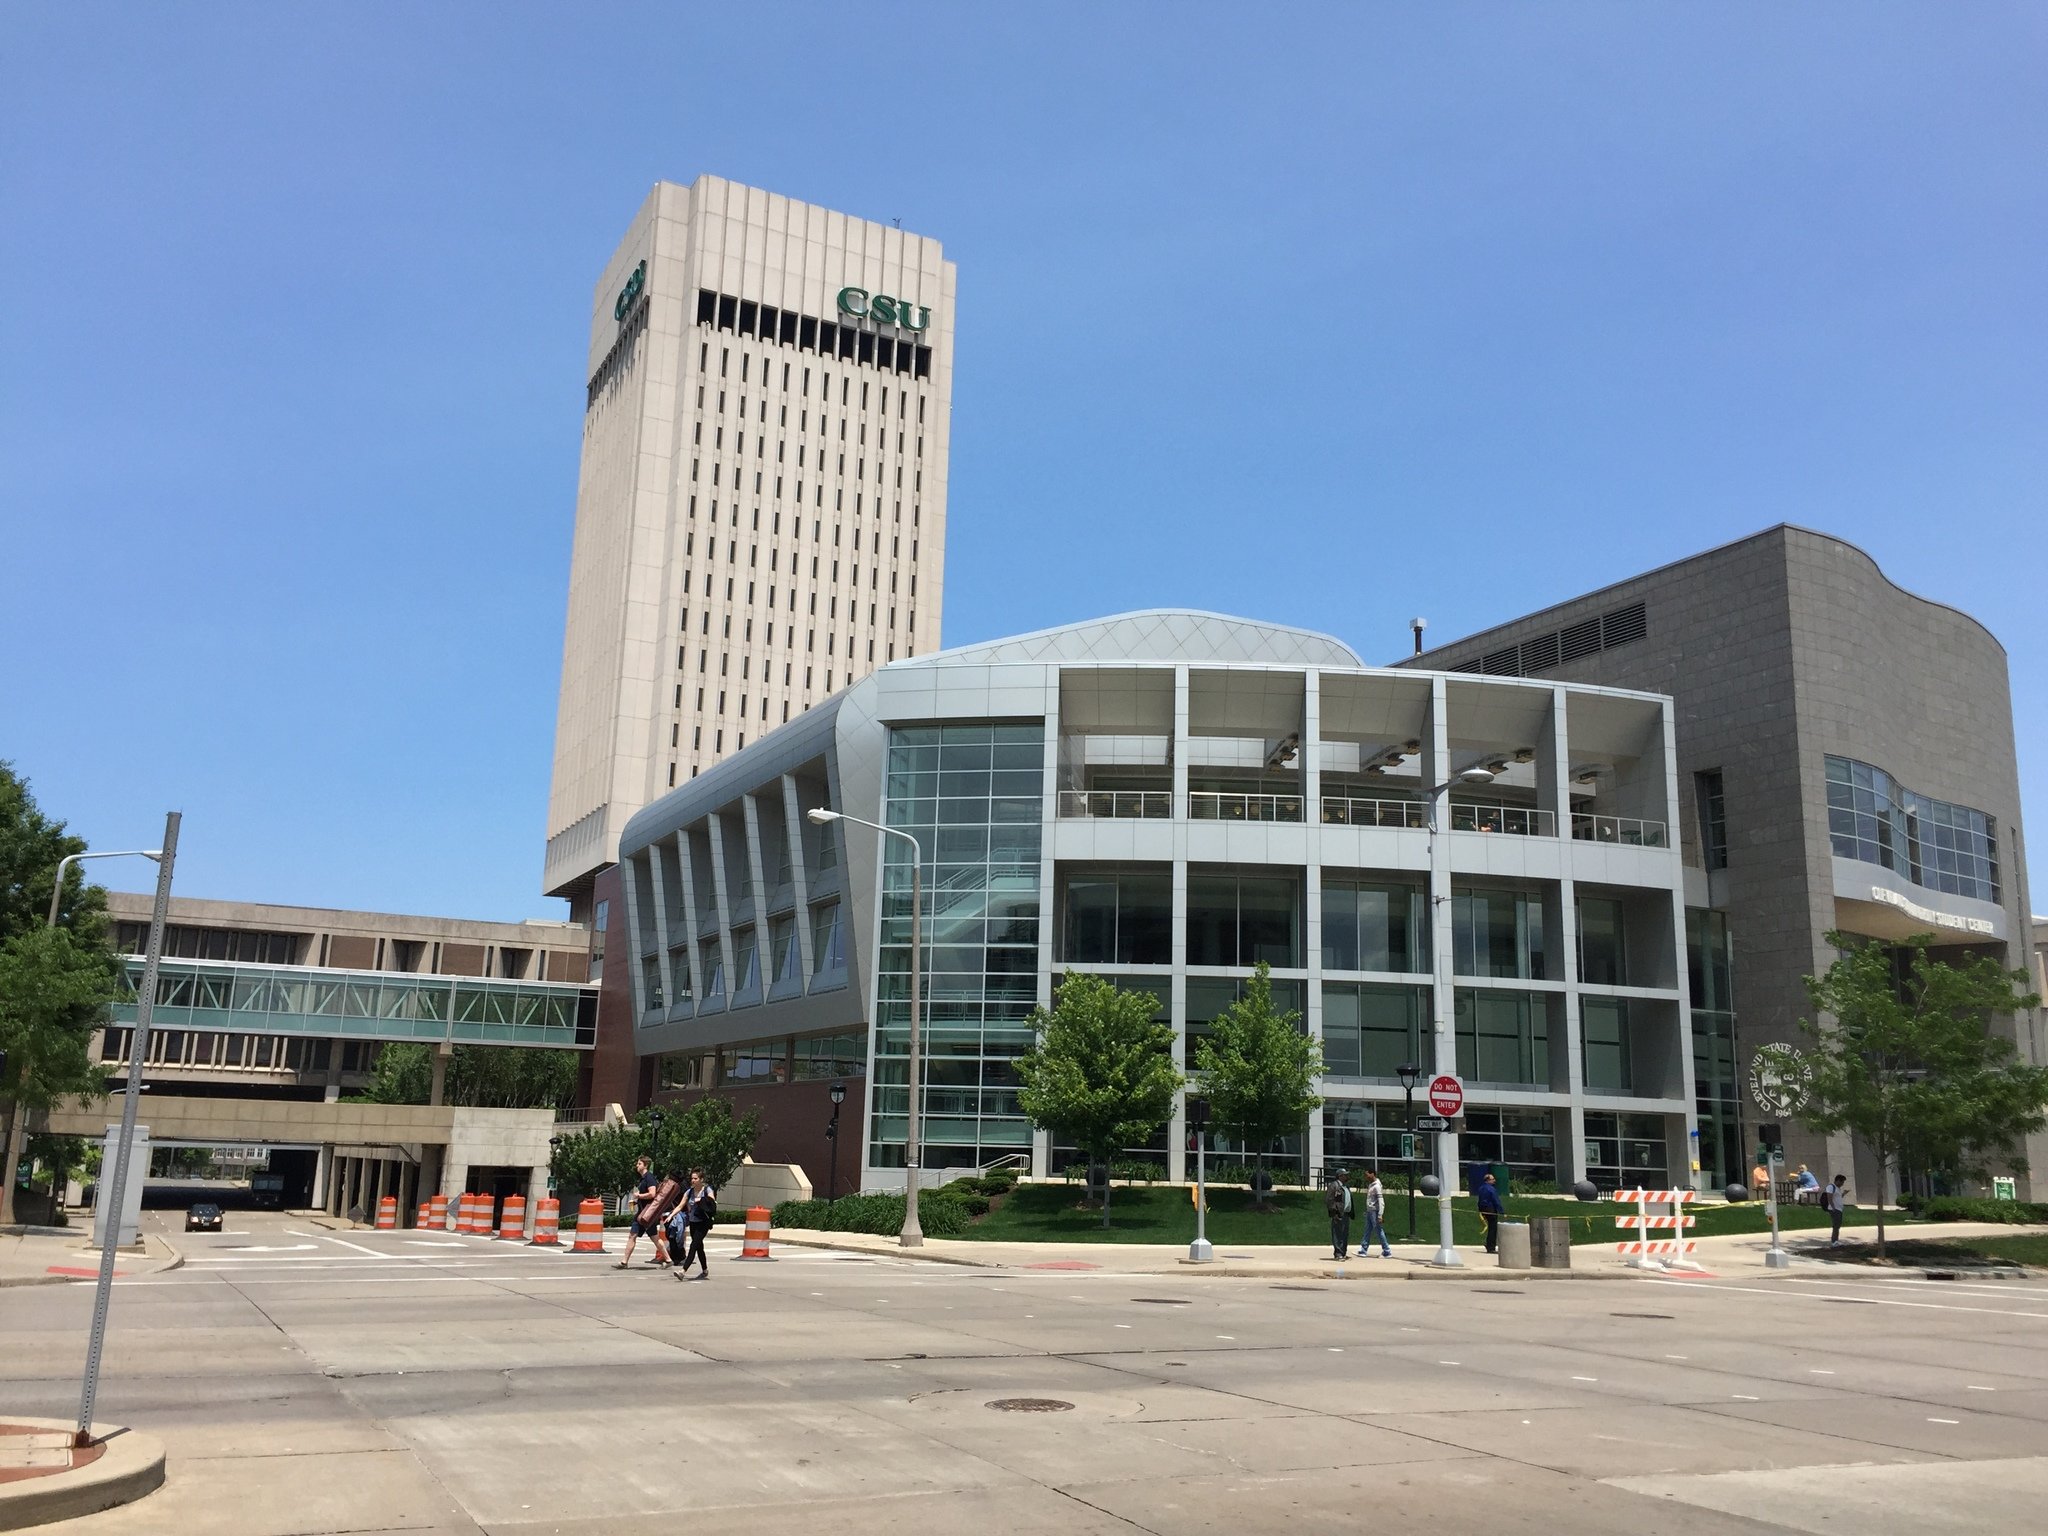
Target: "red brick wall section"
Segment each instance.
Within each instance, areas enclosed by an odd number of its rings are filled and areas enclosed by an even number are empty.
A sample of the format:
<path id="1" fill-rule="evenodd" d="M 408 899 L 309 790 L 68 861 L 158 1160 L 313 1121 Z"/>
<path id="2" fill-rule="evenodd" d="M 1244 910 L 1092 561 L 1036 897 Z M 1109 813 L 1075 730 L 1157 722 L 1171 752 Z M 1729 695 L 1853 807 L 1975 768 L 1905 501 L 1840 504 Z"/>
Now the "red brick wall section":
<path id="1" fill-rule="evenodd" d="M 629 978 L 632 946 L 627 936 L 620 870 L 615 866 L 596 876 L 594 900 L 608 903 L 609 925 L 606 960 L 599 995 L 595 1046 L 586 1069 L 585 1091 L 580 1095 L 582 1104 L 600 1106 L 615 1102 L 622 1104 L 629 1115 L 645 1102 L 641 1064 L 634 1047 L 633 1012 Z"/>
<path id="2" fill-rule="evenodd" d="M 823 1133 L 832 1113 L 827 1079 L 750 1087 L 731 1087 L 719 1090 L 739 1114 L 758 1107 L 762 1115 L 761 1130 L 753 1154 L 757 1162 L 797 1163 L 811 1180 L 816 1198 L 826 1198 L 832 1145 Z M 860 1120 L 864 1083 L 858 1077 L 847 1081 L 847 1098 L 840 1111 L 837 1169 L 837 1194 L 855 1193 L 860 1185 Z M 705 1095 L 701 1091 L 662 1095 L 659 1101 L 684 1106 Z"/>

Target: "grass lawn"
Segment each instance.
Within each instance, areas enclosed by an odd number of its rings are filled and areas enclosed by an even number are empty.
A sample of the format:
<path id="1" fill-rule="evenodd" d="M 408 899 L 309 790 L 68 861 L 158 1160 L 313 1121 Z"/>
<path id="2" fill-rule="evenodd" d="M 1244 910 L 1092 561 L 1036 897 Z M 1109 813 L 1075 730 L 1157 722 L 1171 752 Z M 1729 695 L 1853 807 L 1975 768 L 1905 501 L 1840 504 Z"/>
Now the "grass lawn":
<path id="1" fill-rule="evenodd" d="M 961 1236 L 967 1240 L 1094 1242 L 1186 1243 L 1194 1237 L 1194 1212 L 1186 1187 L 1148 1186 L 1115 1187 L 1110 1204 L 1111 1227 L 1103 1229 L 1099 1207 L 1084 1208 L 1078 1184 L 1021 1185 Z M 1328 1248 L 1329 1232 L 1321 1191 L 1276 1191 L 1271 1211 L 1253 1211 L 1249 1191 L 1238 1189 L 1211 1190 L 1207 1235 L 1219 1247 L 1274 1245 Z M 1572 1221 L 1572 1243 L 1613 1243 L 1623 1237 L 1613 1220 L 1624 1209 L 1612 1203 L 1510 1196 L 1507 1201 L 1509 1219 L 1561 1215 Z M 1695 1207 L 1697 1236 L 1768 1231 L 1764 1207 L 1752 1204 Z M 1482 1242 L 1483 1226 L 1468 1197 L 1453 1198 L 1454 1240 L 1462 1245 Z M 1788 1232 L 1828 1227 L 1824 1213 L 1810 1207 L 1781 1207 L 1781 1227 Z M 1388 1191 L 1388 1228 L 1395 1242 L 1406 1239 L 1406 1192 Z M 1436 1241 L 1435 1200 L 1417 1196 L 1416 1219 L 1421 1241 Z M 1846 1225 L 1873 1225 L 1874 1213 L 1859 1207 L 1848 1212 Z M 1362 1236 L 1362 1223 L 1354 1216 L 1352 1242 Z M 1892 1224 L 1904 1223 L 1903 1212 L 1890 1212 Z"/>
<path id="2" fill-rule="evenodd" d="M 1927 1239 L 1912 1237 L 1887 1241 L 1887 1262 L 1894 1264 L 1936 1267 L 1984 1262 L 1996 1262 L 2048 1268 L 2048 1235 L 2001 1235 L 1977 1238 Z M 1857 1249 L 1854 1253 L 1838 1255 L 1837 1262 L 1876 1263 L 1874 1250 Z"/>

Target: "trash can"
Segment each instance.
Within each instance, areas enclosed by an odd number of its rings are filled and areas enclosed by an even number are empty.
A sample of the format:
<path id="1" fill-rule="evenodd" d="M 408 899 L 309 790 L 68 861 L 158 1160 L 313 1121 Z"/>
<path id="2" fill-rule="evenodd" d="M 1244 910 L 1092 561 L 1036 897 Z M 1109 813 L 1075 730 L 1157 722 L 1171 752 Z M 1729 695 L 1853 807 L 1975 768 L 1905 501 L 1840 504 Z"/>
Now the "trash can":
<path id="1" fill-rule="evenodd" d="M 1531 1235 L 1529 1223 L 1519 1220 L 1503 1220 L 1498 1225 L 1497 1240 L 1499 1267 L 1516 1270 L 1525 1270 L 1531 1267 Z"/>
<path id="2" fill-rule="evenodd" d="M 1529 1222 L 1531 1267 L 1545 1269 L 1570 1269 L 1570 1223 L 1566 1217 L 1540 1217 Z"/>

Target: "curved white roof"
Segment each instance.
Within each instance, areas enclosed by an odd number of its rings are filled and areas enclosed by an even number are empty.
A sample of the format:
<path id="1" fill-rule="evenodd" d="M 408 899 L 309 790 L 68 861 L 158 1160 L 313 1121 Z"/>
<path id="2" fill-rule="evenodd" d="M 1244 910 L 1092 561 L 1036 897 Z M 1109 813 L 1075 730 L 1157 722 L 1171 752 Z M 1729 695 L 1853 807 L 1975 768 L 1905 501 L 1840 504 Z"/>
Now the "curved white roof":
<path id="1" fill-rule="evenodd" d="M 1368 665 L 1350 647 L 1328 635 L 1293 627 L 1188 609 L 1153 609 L 1111 616 L 936 652 L 890 664 L 892 669 L 928 665 L 1036 662 L 1169 662 L 1298 665 L 1356 668 Z"/>

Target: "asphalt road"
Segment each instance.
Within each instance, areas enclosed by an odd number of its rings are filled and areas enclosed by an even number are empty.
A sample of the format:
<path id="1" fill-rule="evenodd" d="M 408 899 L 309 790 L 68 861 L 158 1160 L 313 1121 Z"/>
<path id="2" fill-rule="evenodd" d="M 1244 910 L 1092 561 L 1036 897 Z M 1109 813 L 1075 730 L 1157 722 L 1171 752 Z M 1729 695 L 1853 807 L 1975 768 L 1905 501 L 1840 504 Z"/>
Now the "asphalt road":
<path id="1" fill-rule="evenodd" d="M 1317 1532 L 1399 1526 L 1454 1532 L 1996 1532 L 2037 1530 L 2048 1491 L 2048 1284 L 1818 1276 L 1739 1280 L 1382 1284 L 983 1270 L 789 1249 L 769 1264 L 741 1264 L 719 1239 L 707 1281 L 464 1237 L 332 1231 L 289 1216 L 247 1212 L 219 1236 L 183 1237 L 172 1212 L 152 1216 L 190 1255 L 182 1270 L 117 1285 L 102 1416 L 160 1434 L 172 1456 L 167 1486 L 142 1503 L 47 1531 L 234 1536 L 394 1530 L 477 1533 L 816 1532 Z M 0 1291 L 0 1407 L 28 1414 L 70 1414 L 92 1291 L 82 1284 Z M 1062 1405 L 1010 1411 L 1005 1398 Z"/>

